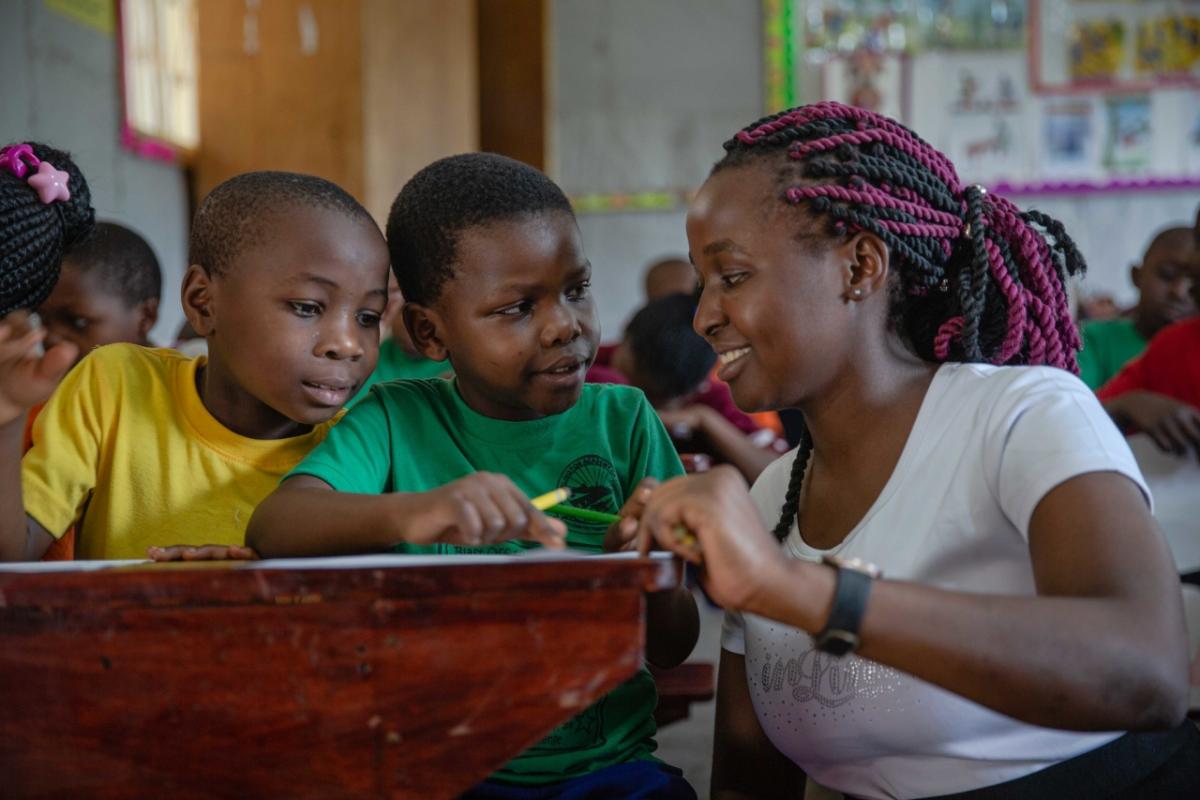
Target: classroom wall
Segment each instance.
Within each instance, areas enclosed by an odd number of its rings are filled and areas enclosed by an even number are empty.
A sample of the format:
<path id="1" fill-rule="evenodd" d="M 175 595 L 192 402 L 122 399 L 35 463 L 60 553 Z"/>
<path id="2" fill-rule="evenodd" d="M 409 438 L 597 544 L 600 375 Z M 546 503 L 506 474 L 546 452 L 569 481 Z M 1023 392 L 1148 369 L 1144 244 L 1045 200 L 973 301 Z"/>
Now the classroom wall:
<path id="1" fill-rule="evenodd" d="M 177 166 L 137 158 L 119 147 L 120 109 L 116 38 L 61 16 L 39 0 L 5 0 L 0 37 L 0 142 L 28 139 L 43 141 L 70 151 L 87 177 L 98 217 L 118 221 L 135 229 L 149 241 L 164 268 L 163 307 L 151 338 L 158 343 L 169 343 L 182 320 L 178 294 L 186 257 L 187 203 L 184 176 Z"/>
<path id="2" fill-rule="evenodd" d="M 631 0 L 555 0 L 550 5 L 550 66 L 553 112 L 551 172 L 571 195 L 602 192 L 696 188 L 721 152 L 721 142 L 762 113 L 761 17 L 759 0 L 658 0 L 651 6 Z M 1128 270 L 1158 228 L 1194 221 L 1200 192 L 1175 190 L 1106 194 L 1013 197 L 1022 208 L 1035 207 L 1061 219 L 1087 259 L 1090 273 L 1077 289 L 1087 294 L 1108 293 L 1127 305 L 1137 297 L 1128 282 Z M 641 278 L 645 265 L 659 256 L 686 251 L 683 210 L 663 212 L 589 213 L 578 215 L 584 243 L 595 270 L 594 285 L 606 338 L 613 339 L 642 301 Z M 936 140 L 938 131 L 923 130 L 920 113 L 911 124 L 924 137 Z"/>

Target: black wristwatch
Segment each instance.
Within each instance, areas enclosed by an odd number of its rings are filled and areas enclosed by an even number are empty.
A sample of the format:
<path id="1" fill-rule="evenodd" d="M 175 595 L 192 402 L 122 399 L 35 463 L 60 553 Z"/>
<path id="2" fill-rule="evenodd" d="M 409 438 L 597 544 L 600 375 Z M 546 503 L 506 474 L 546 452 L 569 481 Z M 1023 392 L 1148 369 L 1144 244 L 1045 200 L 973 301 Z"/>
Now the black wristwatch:
<path id="1" fill-rule="evenodd" d="M 836 587 L 829 617 L 823 629 L 815 636 L 815 644 L 818 650 L 840 657 L 856 649 L 859 644 L 859 630 L 870 592 L 872 580 L 880 577 L 881 572 L 875 565 L 856 559 L 845 559 L 831 555 L 822 557 L 822 563 L 837 570 Z"/>

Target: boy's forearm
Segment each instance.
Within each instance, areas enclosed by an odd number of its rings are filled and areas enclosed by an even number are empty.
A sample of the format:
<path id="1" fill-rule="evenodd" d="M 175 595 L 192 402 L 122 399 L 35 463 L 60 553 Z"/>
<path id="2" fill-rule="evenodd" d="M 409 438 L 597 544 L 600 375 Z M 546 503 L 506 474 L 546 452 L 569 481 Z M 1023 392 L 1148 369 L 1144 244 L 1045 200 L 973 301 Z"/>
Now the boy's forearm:
<path id="1" fill-rule="evenodd" d="M 261 503 L 254 513 L 247 528 L 246 543 L 263 557 L 299 557 L 340 555 L 385 551 L 400 539 L 396 532 L 394 507 L 403 505 L 403 498 L 395 495 L 359 495 L 318 488 L 289 488 L 285 486 L 278 489 Z"/>
<path id="2" fill-rule="evenodd" d="M 682 585 L 673 589 L 647 595 L 646 659 L 656 667 L 668 668 L 680 665 L 691 653 L 699 636 L 699 619 L 694 597 L 686 586 Z"/>

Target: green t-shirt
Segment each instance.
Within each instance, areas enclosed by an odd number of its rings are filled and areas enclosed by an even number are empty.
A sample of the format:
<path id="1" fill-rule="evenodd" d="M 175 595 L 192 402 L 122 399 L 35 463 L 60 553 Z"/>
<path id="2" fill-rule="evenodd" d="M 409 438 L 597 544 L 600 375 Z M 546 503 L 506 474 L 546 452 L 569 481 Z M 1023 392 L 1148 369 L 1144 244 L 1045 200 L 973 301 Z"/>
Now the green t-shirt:
<path id="1" fill-rule="evenodd" d="M 1137 330 L 1132 320 L 1128 318 L 1085 322 L 1082 326 L 1083 347 L 1078 356 L 1081 379 L 1093 390 L 1098 389 L 1118 373 L 1123 366 L 1141 354 L 1145 349 L 1148 343 Z"/>
<path id="2" fill-rule="evenodd" d="M 560 414 L 534 421 L 503 421 L 482 416 L 464 404 L 452 379 L 424 379 L 377 384 L 363 401 L 354 407 L 292 473 L 316 476 L 340 492 L 373 494 L 393 491 L 426 492 L 477 470 L 506 474 L 526 495 L 535 496 L 561 486 L 572 488 L 572 505 L 616 514 L 642 477 L 670 478 L 684 473 L 680 461 L 661 422 L 640 391 L 627 386 L 586 384 L 576 405 Z M 529 786 L 554 783 L 617 764 L 653 758 L 657 694 L 651 675 L 644 669 L 516 758 L 492 777 Z M 606 526 L 567 518 L 567 546 L 600 554 Z M 516 553 L 539 545 L 532 542 L 515 541 L 479 548 L 438 545 L 427 547 L 401 546 L 400 552 L 471 553 Z"/>
<path id="3" fill-rule="evenodd" d="M 433 378 L 449 374 L 452 370 L 449 361 L 436 361 L 419 356 L 411 355 L 400 346 L 394 338 L 390 338 L 381 343 L 376 367 L 355 396 L 347 404 L 347 408 L 355 405 L 368 394 L 370 387 L 380 382 L 404 379 Z"/>

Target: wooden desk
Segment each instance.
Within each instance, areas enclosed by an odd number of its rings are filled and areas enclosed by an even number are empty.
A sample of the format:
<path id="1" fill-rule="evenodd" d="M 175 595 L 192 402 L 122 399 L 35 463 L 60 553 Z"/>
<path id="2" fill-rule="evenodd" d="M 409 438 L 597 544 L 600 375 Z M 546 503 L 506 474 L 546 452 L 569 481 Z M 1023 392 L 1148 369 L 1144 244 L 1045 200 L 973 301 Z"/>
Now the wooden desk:
<path id="1" fill-rule="evenodd" d="M 133 565 L 91 570 L 89 563 L 0 566 L 0 797 L 25 798 L 437 798 L 454 797 L 637 671 L 643 661 L 644 589 L 673 585 L 673 567 L 664 558 L 389 557 L 272 561 L 237 564 Z"/>

